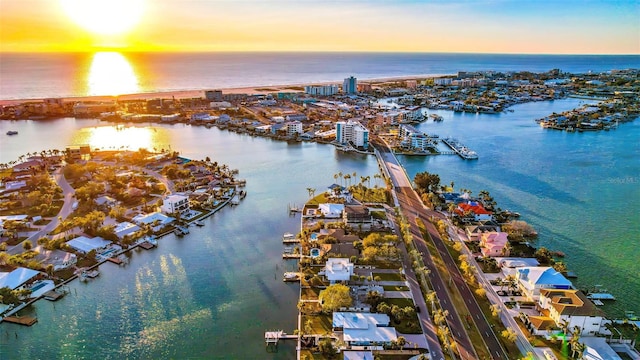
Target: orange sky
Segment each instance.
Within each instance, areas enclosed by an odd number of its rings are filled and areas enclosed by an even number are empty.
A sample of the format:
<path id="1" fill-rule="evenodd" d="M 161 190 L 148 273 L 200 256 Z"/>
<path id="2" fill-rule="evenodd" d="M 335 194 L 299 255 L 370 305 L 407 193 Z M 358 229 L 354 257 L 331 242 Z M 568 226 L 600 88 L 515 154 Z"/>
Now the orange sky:
<path id="1" fill-rule="evenodd" d="M 0 0 L 0 51 L 91 51 L 103 48 L 139 51 L 394 51 L 431 52 L 550 53 L 615 54 L 640 54 L 640 4 L 637 0 L 621 1 L 590 1 L 568 0 L 560 2 L 548 0 L 528 1 L 510 0 L 459 0 L 455 1 L 357 0 L 325 1 L 297 0 L 144 0 L 143 14 L 135 26 L 121 35 L 101 35 L 79 23 L 77 13 L 74 20 L 62 6 L 62 2 L 75 0 Z M 128 3 L 123 0 L 83 0 L 118 7 Z M 115 13 L 126 13 L 127 9 L 114 8 Z M 101 16 L 92 21 L 104 21 L 109 16 Z M 95 11 L 102 15 L 110 11 Z"/>

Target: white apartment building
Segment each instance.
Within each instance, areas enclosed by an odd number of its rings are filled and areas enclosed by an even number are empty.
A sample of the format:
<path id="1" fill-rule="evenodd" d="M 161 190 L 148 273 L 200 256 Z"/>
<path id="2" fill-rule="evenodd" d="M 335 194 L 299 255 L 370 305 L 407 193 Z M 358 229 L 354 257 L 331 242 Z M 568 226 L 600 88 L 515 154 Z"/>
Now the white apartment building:
<path id="1" fill-rule="evenodd" d="M 350 120 L 346 122 L 341 121 L 336 123 L 336 142 L 345 145 L 351 143 L 356 146 L 366 148 L 368 147 L 369 137 L 369 130 L 357 121 Z"/>
<path id="2" fill-rule="evenodd" d="M 305 86 L 305 93 L 310 95 L 317 96 L 329 96 L 337 94 L 339 89 L 337 85 L 323 85 Z"/>

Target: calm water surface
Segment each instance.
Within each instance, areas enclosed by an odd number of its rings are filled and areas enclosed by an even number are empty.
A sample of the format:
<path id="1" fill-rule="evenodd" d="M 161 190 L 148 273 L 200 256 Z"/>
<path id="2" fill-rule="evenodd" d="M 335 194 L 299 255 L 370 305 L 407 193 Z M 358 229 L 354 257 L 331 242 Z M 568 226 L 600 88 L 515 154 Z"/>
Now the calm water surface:
<path id="1" fill-rule="evenodd" d="M 185 157 L 200 158 L 208 157 L 240 170 L 240 177 L 247 179 L 248 197 L 236 208 L 226 208 L 207 220 L 204 228 L 192 228 L 190 235 L 180 239 L 169 236 L 162 239 L 157 250 L 133 252 L 129 266 L 121 268 L 109 263 L 101 267 L 101 277 L 87 284 L 72 282 L 71 295 L 55 303 L 39 301 L 32 310 L 40 322 L 29 329 L 6 323 L 0 327 L 0 353 L 10 358 L 260 358 L 289 359 L 294 350 L 292 345 L 284 345 L 276 355 L 264 352 L 263 332 L 268 329 L 294 330 L 298 286 L 283 284 L 280 276 L 295 265 L 281 260 L 281 234 L 299 229 L 299 218 L 289 218 L 286 212 L 287 203 L 303 203 L 307 197 L 307 186 L 321 190 L 334 181 L 333 174 L 339 172 L 373 176 L 377 171 L 375 158 L 338 153 L 330 146 L 308 143 L 291 144 L 187 125 L 153 126 L 152 130 L 101 128 L 107 124 L 94 120 L 62 119 L 43 122 L 0 122 L 0 135 L 11 129 L 20 131 L 18 136 L 3 136 L 0 145 L 0 163 L 14 160 L 21 154 L 78 143 L 105 144 L 104 136 L 120 146 L 148 144 L 180 151 Z M 399 158 L 411 176 L 420 171 L 438 172 L 444 184 L 454 180 L 456 188 L 490 191 L 501 207 L 520 212 L 541 233 L 537 244 L 566 252 L 568 267 L 579 274 L 578 287 L 602 284 L 619 299 L 605 309 L 611 316 L 621 316 L 624 310 L 640 311 L 640 272 L 638 244 L 640 204 L 640 161 L 640 121 L 624 124 L 616 131 L 591 133 L 567 133 L 541 129 L 533 120 L 544 115 L 576 107 L 581 100 L 567 100 L 519 105 L 512 114 L 484 115 L 439 112 L 445 119 L 440 123 L 427 122 L 420 125 L 421 131 L 456 137 L 480 154 L 479 161 L 464 161 L 456 156 L 410 157 Z"/>

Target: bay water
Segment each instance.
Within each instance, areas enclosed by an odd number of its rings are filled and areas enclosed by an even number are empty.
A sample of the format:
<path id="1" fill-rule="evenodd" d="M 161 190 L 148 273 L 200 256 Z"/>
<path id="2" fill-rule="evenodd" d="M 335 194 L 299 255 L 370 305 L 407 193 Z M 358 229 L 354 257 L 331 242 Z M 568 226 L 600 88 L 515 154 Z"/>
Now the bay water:
<path id="1" fill-rule="evenodd" d="M 262 333 L 273 328 L 291 332 L 296 326 L 297 285 L 282 283 L 282 272 L 296 268 L 293 262 L 281 260 L 281 234 L 299 230 L 299 217 L 288 217 L 287 204 L 301 204 L 308 198 L 308 187 L 321 191 L 335 181 L 334 174 L 356 172 L 358 176 L 372 176 L 378 171 L 375 157 L 337 152 L 332 146 L 312 143 L 289 143 L 189 125 L 112 125 L 96 120 L 65 120 L 0 122 L 0 134 L 14 128 L 20 135 L 3 138 L 0 144 L 0 162 L 8 162 L 25 153 L 97 141 L 96 137 L 115 129 L 125 139 L 130 131 L 148 132 L 152 146 L 180 151 L 183 156 L 196 159 L 207 157 L 240 170 L 240 177 L 247 180 L 248 197 L 237 207 L 227 207 L 205 221 L 206 227 L 191 229 L 191 234 L 179 239 L 171 235 L 161 239 L 157 250 L 132 252 L 130 263 L 124 268 L 108 263 L 102 266 L 100 278 L 88 283 L 71 282 L 70 295 L 55 303 L 40 301 L 29 310 L 40 322 L 29 328 L 4 323 L 0 329 L 0 353 L 12 358 L 210 358 L 231 359 L 260 358 L 287 359 L 294 353 L 294 345 L 282 343 L 277 353 L 266 353 Z M 620 317 L 625 310 L 639 311 L 640 296 L 638 239 L 639 189 L 640 124 L 637 120 L 608 132 L 570 133 L 541 129 L 533 119 L 578 106 L 584 100 L 568 99 L 517 105 L 512 113 L 479 115 L 436 111 L 445 118 L 442 123 L 426 122 L 418 127 L 428 133 L 455 137 L 480 154 L 477 161 L 465 161 L 456 156 L 399 157 L 411 178 L 419 171 L 438 172 L 444 184 L 454 181 L 456 189 L 489 190 L 500 206 L 518 212 L 541 233 L 535 245 L 565 252 L 568 267 L 579 275 L 575 285 L 586 288 L 601 283 L 619 299 L 605 308 L 609 316 Z"/>

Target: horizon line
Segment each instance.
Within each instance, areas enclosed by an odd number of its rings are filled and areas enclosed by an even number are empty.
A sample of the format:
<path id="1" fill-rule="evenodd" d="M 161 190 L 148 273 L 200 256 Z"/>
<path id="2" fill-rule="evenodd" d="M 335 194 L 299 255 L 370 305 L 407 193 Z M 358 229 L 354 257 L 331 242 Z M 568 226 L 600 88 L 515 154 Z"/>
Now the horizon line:
<path id="1" fill-rule="evenodd" d="M 156 53 L 195 54 L 214 53 L 223 54 L 227 53 L 266 54 L 298 54 L 302 53 L 317 54 L 328 54 L 332 53 L 347 54 L 432 54 L 487 55 L 516 55 L 539 56 L 640 56 L 640 53 L 546 53 L 492 52 L 476 52 L 454 51 L 389 51 L 369 50 L 355 51 L 351 50 L 347 51 L 339 50 L 177 50 L 157 50 L 153 49 L 141 50 L 134 50 L 118 48 L 96 48 L 89 50 L 50 50 L 36 51 L 18 50 L 0 51 L 0 54 L 80 54 L 104 52 L 133 53 Z"/>

